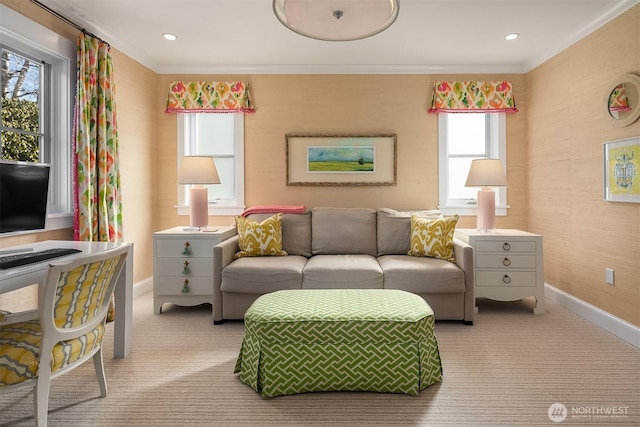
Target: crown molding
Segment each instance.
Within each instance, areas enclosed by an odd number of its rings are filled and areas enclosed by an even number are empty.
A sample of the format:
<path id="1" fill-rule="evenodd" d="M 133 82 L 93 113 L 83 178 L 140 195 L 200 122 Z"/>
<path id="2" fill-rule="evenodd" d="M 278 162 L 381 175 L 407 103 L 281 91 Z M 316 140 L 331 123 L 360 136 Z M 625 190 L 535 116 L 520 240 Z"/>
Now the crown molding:
<path id="1" fill-rule="evenodd" d="M 374 74 L 378 75 L 393 74 L 525 74 L 525 67 L 521 64 L 511 64 L 483 65 L 473 64 L 439 65 L 420 64 L 416 65 L 395 64 L 391 65 L 383 64 L 360 65 L 344 64 L 288 64 L 284 65 L 218 65 L 191 67 L 180 67 L 173 65 L 162 66 L 151 68 L 159 74 Z"/>

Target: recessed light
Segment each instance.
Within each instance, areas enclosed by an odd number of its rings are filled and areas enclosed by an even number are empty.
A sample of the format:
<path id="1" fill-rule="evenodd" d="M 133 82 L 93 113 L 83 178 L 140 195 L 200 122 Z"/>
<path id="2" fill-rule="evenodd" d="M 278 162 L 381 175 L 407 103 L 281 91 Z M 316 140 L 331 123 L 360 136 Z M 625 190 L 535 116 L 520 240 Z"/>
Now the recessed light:
<path id="1" fill-rule="evenodd" d="M 167 40 L 171 41 L 175 41 L 177 38 L 177 36 L 173 34 L 169 33 L 163 33 L 162 36 Z"/>
<path id="2" fill-rule="evenodd" d="M 511 41 L 509 40 L 514 40 L 518 38 L 519 36 L 519 34 L 517 33 L 510 33 L 505 36 L 505 39 Z"/>

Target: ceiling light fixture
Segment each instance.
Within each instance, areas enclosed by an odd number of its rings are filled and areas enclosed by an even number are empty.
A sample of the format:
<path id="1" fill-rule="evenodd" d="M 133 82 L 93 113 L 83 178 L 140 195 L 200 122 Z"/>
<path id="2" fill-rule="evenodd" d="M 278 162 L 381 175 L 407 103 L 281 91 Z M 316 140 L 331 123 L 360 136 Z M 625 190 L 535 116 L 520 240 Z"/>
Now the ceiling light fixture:
<path id="1" fill-rule="evenodd" d="M 505 39 L 510 41 L 513 40 L 517 39 L 519 36 L 519 34 L 517 33 L 510 33 L 505 36 Z"/>
<path id="2" fill-rule="evenodd" d="M 177 38 L 177 36 L 173 34 L 169 33 L 163 33 L 162 36 L 167 40 L 171 41 L 175 41 Z"/>
<path id="3" fill-rule="evenodd" d="M 289 29 L 301 35 L 318 40 L 329 41 L 349 41 L 363 39 L 379 33 L 386 29 L 396 20 L 399 10 L 399 0 L 361 0 L 357 1 L 339 0 L 318 1 L 302 0 L 273 0 L 273 11 L 279 21 Z"/>

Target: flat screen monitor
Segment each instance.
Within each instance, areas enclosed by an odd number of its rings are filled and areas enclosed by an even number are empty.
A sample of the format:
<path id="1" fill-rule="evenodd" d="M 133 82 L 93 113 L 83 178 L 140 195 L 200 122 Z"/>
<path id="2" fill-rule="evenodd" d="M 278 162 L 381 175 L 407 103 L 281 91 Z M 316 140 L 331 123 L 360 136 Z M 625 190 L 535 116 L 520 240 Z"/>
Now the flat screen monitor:
<path id="1" fill-rule="evenodd" d="M 47 213 L 50 165 L 37 163 L 0 161 L 0 233 L 5 233 L 45 229 Z"/>

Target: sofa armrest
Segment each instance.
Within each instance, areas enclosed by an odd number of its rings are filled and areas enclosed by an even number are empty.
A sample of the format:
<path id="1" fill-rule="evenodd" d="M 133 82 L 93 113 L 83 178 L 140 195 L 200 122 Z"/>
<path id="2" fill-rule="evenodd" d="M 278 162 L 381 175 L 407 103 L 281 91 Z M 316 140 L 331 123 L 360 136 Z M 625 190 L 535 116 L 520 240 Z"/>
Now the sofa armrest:
<path id="1" fill-rule="evenodd" d="M 213 253 L 213 303 L 213 323 L 221 323 L 223 319 L 222 316 L 222 294 L 220 289 L 222 280 L 222 269 L 233 261 L 233 256 L 239 251 L 238 236 L 236 235 L 214 246 Z"/>
<path id="2" fill-rule="evenodd" d="M 457 265 L 463 270 L 465 277 L 465 293 L 464 322 L 471 324 L 473 323 L 475 311 L 475 302 L 474 285 L 475 281 L 474 274 L 474 263 L 473 248 L 469 245 L 454 237 L 453 241 L 454 245 L 454 253 Z"/>

